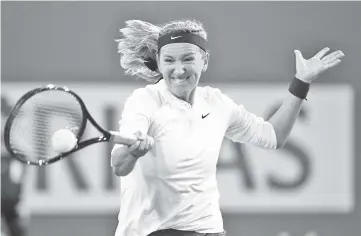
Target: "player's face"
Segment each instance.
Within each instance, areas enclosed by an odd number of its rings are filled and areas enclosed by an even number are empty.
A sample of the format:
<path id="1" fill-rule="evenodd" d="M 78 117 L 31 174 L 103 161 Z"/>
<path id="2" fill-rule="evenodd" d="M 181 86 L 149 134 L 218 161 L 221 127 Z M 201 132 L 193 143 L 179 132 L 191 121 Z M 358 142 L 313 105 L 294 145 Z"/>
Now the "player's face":
<path id="1" fill-rule="evenodd" d="M 208 59 L 208 54 L 202 53 L 200 48 L 194 44 L 184 43 L 174 43 L 172 44 L 168 44 L 162 47 L 159 55 L 158 62 L 159 69 L 162 74 L 165 81 L 170 91 L 175 95 L 179 97 L 187 97 L 197 86 L 202 72 L 207 69 Z"/>

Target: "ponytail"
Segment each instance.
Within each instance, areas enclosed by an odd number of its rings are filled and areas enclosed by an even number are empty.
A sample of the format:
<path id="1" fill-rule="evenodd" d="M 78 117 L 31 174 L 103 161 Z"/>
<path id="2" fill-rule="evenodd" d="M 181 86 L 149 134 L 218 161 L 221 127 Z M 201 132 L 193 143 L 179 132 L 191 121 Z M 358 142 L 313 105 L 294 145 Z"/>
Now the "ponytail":
<path id="1" fill-rule="evenodd" d="M 162 76 L 160 72 L 157 70 L 152 71 L 145 63 L 156 60 L 156 55 L 158 51 L 158 45 L 157 41 L 161 28 L 150 23 L 139 20 L 130 20 L 126 22 L 126 27 L 119 30 L 124 37 L 115 41 L 118 42 L 118 52 L 121 56 L 120 57 L 120 62 L 121 66 L 125 69 L 125 74 L 139 77 L 150 82 L 154 83 L 160 80 Z"/>

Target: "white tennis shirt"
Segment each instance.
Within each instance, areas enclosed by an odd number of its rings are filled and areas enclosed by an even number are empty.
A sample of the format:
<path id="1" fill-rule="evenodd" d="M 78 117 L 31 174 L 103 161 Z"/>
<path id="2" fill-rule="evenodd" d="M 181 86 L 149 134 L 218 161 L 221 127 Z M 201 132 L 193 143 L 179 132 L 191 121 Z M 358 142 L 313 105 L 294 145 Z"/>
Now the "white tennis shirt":
<path id="1" fill-rule="evenodd" d="M 268 122 L 247 111 L 242 105 L 238 105 L 218 89 L 210 87 L 197 87 L 193 106 L 177 98 L 168 91 L 165 83 L 163 80 L 156 84 L 137 89 L 133 93 L 126 101 L 120 123 L 120 130 L 126 132 L 135 132 L 139 130 L 155 138 L 155 144 L 150 152 L 138 160 L 132 172 L 128 175 L 121 178 L 121 186 L 120 209 L 118 217 L 119 222 L 114 236 L 145 236 L 157 230 L 170 228 L 179 230 L 196 231 L 202 233 L 218 233 L 224 231 L 223 224 L 219 203 L 219 195 L 216 178 L 216 167 L 222 142 L 225 137 L 237 142 L 254 144 L 266 148 L 275 149 L 277 142 L 273 126 Z"/>

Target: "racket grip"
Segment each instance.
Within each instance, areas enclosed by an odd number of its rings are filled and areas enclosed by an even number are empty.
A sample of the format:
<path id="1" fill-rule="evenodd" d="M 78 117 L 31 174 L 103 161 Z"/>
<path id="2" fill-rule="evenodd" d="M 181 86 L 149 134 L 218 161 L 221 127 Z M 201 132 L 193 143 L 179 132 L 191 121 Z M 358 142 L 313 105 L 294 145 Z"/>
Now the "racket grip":
<path id="1" fill-rule="evenodd" d="M 126 134 L 113 131 L 108 132 L 111 134 L 110 139 L 109 141 L 115 143 L 120 144 L 127 145 L 129 146 L 134 144 L 138 139 L 135 135 L 131 134 Z"/>

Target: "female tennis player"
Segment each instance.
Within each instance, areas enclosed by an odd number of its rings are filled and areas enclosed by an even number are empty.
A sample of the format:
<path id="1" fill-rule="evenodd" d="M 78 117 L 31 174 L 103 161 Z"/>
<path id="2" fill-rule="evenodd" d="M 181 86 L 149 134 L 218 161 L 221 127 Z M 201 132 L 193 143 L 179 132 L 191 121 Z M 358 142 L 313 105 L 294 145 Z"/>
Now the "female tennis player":
<path id="1" fill-rule="evenodd" d="M 304 59 L 299 51 L 295 49 L 296 63 L 296 73 L 290 85 L 288 94 L 277 112 L 267 121 L 246 110 L 244 106 L 236 103 L 218 89 L 198 86 L 202 73 L 208 69 L 209 53 L 207 42 L 207 34 L 201 23 L 194 20 L 174 21 L 158 26 L 139 20 L 126 21 L 126 27 L 120 30 L 123 37 L 117 40 L 121 64 L 127 74 L 139 77 L 152 83 L 142 88 L 136 89 L 126 101 L 120 122 L 120 131 L 136 133 L 140 140 L 131 146 L 115 145 L 111 154 L 111 163 L 115 174 L 121 177 L 121 189 L 119 221 L 115 236 L 164 236 L 172 235 L 186 236 L 201 235 L 216 236 L 225 235 L 219 203 L 219 195 L 216 178 L 216 167 L 222 142 L 225 136 L 235 142 L 247 143 L 270 149 L 280 148 L 285 144 L 311 84 L 320 73 L 340 63 L 340 58 L 345 55 L 339 50 L 325 56 L 330 49 L 326 47 L 309 60 Z M 149 137 L 155 138 L 153 143 Z"/>

